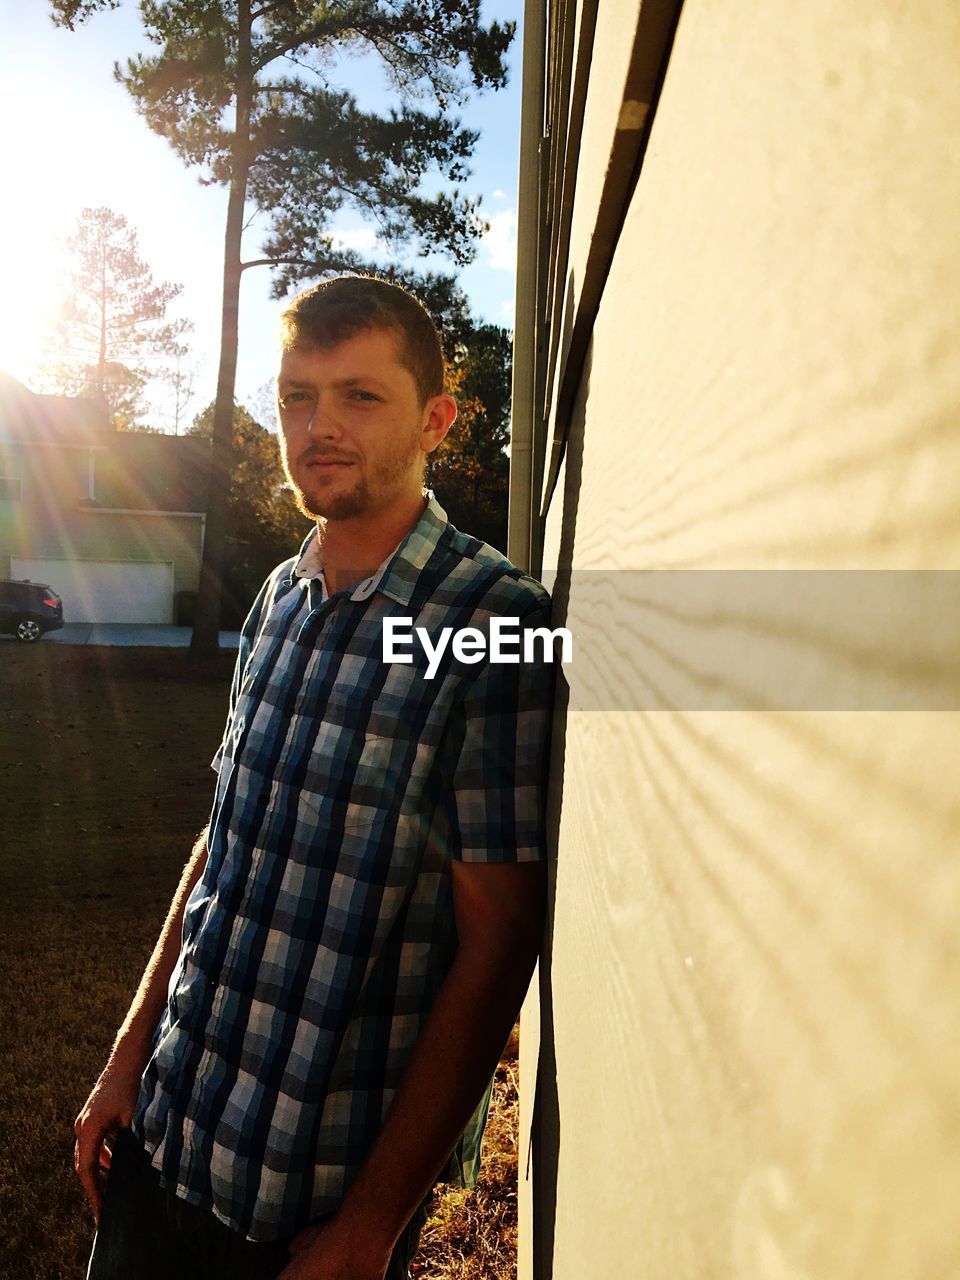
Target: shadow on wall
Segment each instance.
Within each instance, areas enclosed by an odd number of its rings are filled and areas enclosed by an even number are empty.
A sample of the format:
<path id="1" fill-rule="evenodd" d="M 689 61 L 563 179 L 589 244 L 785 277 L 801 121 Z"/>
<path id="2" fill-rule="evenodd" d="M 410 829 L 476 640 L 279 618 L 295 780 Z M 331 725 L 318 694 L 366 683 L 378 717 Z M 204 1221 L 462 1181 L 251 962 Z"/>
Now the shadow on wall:
<path id="1" fill-rule="evenodd" d="M 532 1122 L 533 1164 L 532 1210 L 533 1214 L 533 1275 L 542 1280 L 552 1276 L 556 1219 L 557 1185 L 560 1145 L 560 1118 L 553 1008 L 552 963 L 558 864 L 550 863 L 546 934 L 540 962 L 540 1045 Z M 564 487 L 562 499 L 561 534 L 556 576 L 552 589 L 552 627 L 567 625 L 576 524 L 583 465 L 585 411 L 592 354 L 588 348 L 577 400 L 566 432 Z M 562 666 L 558 668 L 550 757 L 550 781 L 547 812 L 547 847 L 558 851 L 561 803 L 564 790 L 564 752 L 569 696 L 567 680 Z"/>

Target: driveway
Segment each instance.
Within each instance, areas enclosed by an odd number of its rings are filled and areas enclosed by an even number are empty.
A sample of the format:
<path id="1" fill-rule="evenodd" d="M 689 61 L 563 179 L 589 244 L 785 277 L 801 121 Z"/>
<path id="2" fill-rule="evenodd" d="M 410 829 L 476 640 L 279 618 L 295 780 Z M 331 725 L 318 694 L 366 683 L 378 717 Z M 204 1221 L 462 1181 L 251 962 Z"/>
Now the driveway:
<path id="1" fill-rule="evenodd" d="M 132 624 L 91 624 L 67 623 L 60 630 L 47 633 L 39 643 L 118 646 L 189 647 L 193 629 L 188 627 Z M 239 647 L 240 631 L 221 631 L 219 638 L 220 648 L 235 649 Z"/>

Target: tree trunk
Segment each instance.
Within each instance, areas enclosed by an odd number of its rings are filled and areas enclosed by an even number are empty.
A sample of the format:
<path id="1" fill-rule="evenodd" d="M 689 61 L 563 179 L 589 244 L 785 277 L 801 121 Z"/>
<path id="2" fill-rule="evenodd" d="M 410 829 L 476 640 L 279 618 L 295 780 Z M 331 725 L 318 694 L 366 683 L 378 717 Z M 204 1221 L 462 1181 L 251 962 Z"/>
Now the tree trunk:
<path id="1" fill-rule="evenodd" d="M 249 136 L 253 83 L 251 64 L 251 13 L 249 0 L 240 0 L 238 7 L 238 49 L 235 130 L 225 238 L 220 360 L 213 426 L 211 463 L 202 560 L 191 648 L 196 656 L 218 652 L 226 525 L 231 480 L 233 423 L 239 325 L 239 296 L 241 277 L 241 245 L 249 163 Z"/>
<path id="2" fill-rule="evenodd" d="M 96 392 L 98 398 L 106 404 L 105 384 L 106 386 L 107 306 L 106 262 L 107 247 L 104 236 L 101 231 L 100 240 L 100 285 L 99 298 L 100 308 L 98 358 Z"/>

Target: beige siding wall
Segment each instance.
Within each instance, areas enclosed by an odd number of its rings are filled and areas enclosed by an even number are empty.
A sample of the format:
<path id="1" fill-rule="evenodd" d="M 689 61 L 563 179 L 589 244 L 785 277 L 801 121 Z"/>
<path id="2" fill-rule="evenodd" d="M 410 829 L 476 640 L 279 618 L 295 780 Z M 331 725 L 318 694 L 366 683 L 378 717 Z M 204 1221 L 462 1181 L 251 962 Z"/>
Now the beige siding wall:
<path id="1" fill-rule="evenodd" d="M 738 666 L 721 593 L 689 629 L 668 626 L 663 603 L 614 606 L 584 570 L 960 569 L 960 10 L 947 0 L 851 4 L 686 0 L 646 156 L 604 292 L 560 478 L 547 515 L 544 577 L 572 570 L 568 619 L 576 644 L 564 736 L 550 978 L 553 1002 L 541 1037 L 555 1053 L 559 1132 L 549 1118 L 536 1135 L 534 1176 L 557 1194 L 525 1232 L 520 1275 L 531 1275 L 534 1236 L 558 1280 L 946 1280 L 960 1274 L 960 946 L 960 722 L 956 635 L 906 625 L 895 604 L 865 646 L 842 629 L 811 638 L 771 595 L 735 624 L 761 645 L 757 661 Z M 632 31 L 635 6 L 602 3 L 592 75 L 602 82 L 583 129 L 593 151 L 610 132 L 605 69 L 619 67 L 612 12 Z M 597 182 L 587 181 L 574 212 L 570 272 L 577 278 Z M 684 684 L 671 668 L 671 636 L 684 640 Z M 837 680 L 846 680 L 848 709 L 825 710 Z M 713 685 L 699 687 L 725 646 L 733 654 Z M 891 709 L 900 684 L 906 709 L 943 701 L 950 711 Z M 534 1035 L 524 1040 L 528 1116 Z M 808 679 L 796 710 L 781 709 L 797 681 Z M 664 710 L 636 709 L 643 683 Z"/>

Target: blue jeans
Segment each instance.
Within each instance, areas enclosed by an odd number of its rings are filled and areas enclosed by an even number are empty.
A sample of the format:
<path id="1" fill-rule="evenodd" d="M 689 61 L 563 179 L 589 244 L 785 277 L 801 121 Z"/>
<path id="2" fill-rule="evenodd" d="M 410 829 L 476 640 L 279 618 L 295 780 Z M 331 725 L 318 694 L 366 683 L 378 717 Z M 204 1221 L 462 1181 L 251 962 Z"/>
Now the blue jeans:
<path id="1" fill-rule="evenodd" d="M 162 1188 L 139 1143 L 129 1130 L 120 1130 L 112 1144 L 112 1160 L 99 1224 L 87 1273 L 88 1280 L 274 1280 L 291 1260 L 287 1240 L 267 1243 L 251 1242 L 219 1221 L 212 1213 L 193 1205 Z M 406 1280 L 427 1214 L 426 1201 L 414 1216 L 396 1246 L 385 1280 Z"/>

